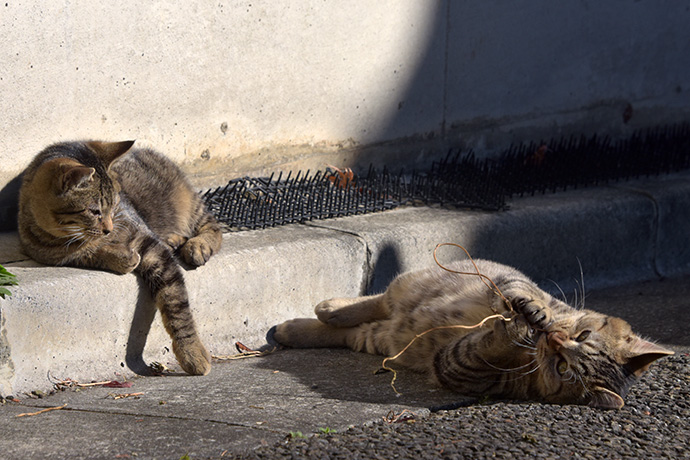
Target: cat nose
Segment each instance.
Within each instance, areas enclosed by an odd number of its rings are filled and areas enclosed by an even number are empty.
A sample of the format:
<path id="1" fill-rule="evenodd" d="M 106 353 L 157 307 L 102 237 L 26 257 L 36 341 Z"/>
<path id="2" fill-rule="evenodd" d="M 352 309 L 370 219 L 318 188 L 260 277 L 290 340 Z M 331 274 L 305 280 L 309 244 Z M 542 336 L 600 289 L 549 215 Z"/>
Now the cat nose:
<path id="1" fill-rule="evenodd" d="M 549 347 L 558 352 L 563 345 L 568 339 L 568 336 L 564 332 L 560 331 L 556 331 L 548 333 L 547 338 L 548 343 Z"/>
<path id="2" fill-rule="evenodd" d="M 113 222 L 111 217 L 107 216 L 105 216 L 102 220 L 102 231 L 104 235 L 108 235 L 113 229 Z"/>

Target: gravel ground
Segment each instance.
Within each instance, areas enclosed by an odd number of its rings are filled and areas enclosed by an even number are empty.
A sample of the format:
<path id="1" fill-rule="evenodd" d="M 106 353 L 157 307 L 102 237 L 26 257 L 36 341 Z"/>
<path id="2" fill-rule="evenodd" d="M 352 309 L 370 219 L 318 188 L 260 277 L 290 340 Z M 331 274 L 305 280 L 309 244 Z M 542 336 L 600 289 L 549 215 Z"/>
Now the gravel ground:
<path id="1" fill-rule="evenodd" d="M 292 438 L 275 445 L 267 445 L 235 457 L 249 459 L 306 458 L 350 459 L 439 458 L 513 458 L 517 457 L 598 459 L 603 458 L 690 458 L 690 348 L 677 349 L 677 354 L 660 361 L 631 389 L 623 409 L 616 411 L 604 411 L 581 406 L 561 406 L 530 403 L 486 402 L 450 410 L 441 410 L 424 417 L 417 416 L 405 422 L 406 413 L 399 421 L 382 420 L 366 426 L 351 427 L 343 433 L 318 434 L 308 438 Z"/>

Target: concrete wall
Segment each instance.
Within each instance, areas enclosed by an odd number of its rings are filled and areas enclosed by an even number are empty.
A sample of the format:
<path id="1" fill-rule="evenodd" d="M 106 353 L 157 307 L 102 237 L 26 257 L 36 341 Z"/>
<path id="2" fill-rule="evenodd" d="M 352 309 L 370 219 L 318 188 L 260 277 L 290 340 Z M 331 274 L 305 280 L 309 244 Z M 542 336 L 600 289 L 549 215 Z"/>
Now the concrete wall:
<path id="1" fill-rule="evenodd" d="M 132 139 L 161 149 L 185 167 L 200 188 L 224 182 L 231 177 L 283 169 L 322 168 L 327 164 L 354 166 L 371 163 L 421 164 L 450 145 L 467 146 L 491 153 L 514 140 L 531 140 L 575 132 L 607 131 L 615 135 L 652 124 L 687 119 L 690 109 L 690 8 L 683 2 L 650 0 L 555 2 L 388 0 L 343 2 L 266 0 L 200 2 L 55 0 L 48 2 L 0 1 L 0 184 L 0 229 L 11 228 L 18 175 L 35 153 L 51 142 L 79 138 Z M 624 124 L 623 111 L 632 106 L 632 118 Z"/>

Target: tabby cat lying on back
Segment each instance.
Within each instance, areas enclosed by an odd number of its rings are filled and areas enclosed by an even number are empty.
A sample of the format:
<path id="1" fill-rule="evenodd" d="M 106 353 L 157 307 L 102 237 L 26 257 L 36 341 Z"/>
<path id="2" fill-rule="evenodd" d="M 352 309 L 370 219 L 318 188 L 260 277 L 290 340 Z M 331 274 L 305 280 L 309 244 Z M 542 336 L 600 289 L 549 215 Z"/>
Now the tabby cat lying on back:
<path id="1" fill-rule="evenodd" d="M 283 345 L 300 348 L 319 347 L 348 347 L 356 351 L 393 356 L 402 350 L 416 335 L 435 327 L 454 325 L 474 325 L 498 311 L 512 321 L 496 319 L 480 328 L 470 329 L 449 328 L 432 331 L 418 339 L 394 361 L 430 376 L 434 381 L 463 394 L 534 400 L 565 404 L 584 404 L 604 408 L 620 408 L 629 387 L 655 360 L 673 352 L 638 337 L 624 320 L 590 311 L 575 309 L 546 293 L 519 271 L 493 262 L 477 260 L 478 270 L 493 281 L 512 307 L 512 313 L 503 300 L 478 277 L 451 273 L 438 267 L 400 275 L 383 294 L 352 299 L 332 299 L 319 303 L 315 309 L 318 319 L 295 319 L 277 325 L 273 338 Z M 454 271 L 477 273 L 469 260 L 448 265 Z"/>
<path id="2" fill-rule="evenodd" d="M 131 149 L 134 140 L 116 143 L 94 142 L 78 142 L 54 144 L 38 154 L 25 171 L 20 191 L 18 225 L 23 250 L 34 259 L 45 264 L 105 269 L 120 273 L 138 272 L 150 289 L 165 326 L 172 339 L 174 352 L 182 368 L 189 374 L 202 375 L 210 371 L 210 355 L 199 338 L 190 309 L 182 271 L 174 256 L 174 251 L 178 251 L 184 261 L 193 266 L 203 265 L 221 246 L 222 236 L 219 225 L 206 209 L 177 166 L 160 154 L 148 149 Z"/>

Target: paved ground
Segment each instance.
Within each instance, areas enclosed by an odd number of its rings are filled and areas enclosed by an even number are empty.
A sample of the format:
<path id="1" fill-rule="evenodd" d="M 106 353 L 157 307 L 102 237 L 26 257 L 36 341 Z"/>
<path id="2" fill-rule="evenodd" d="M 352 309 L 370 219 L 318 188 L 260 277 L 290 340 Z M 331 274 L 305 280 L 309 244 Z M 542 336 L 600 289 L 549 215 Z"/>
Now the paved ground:
<path id="1" fill-rule="evenodd" d="M 605 412 L 584 407 L 502 402 L 480 403 L 426 385 L 417 375 L 401 371 L 397 384 L 403 395 L 397 398 L 389 385 L 390 374 L 374 374 L 382 359 L 343 350 L 285 350 L 263 357 L 217 363 L 208 377 L 169 376 L 135 378 L 130 388 L 73 387 L 36 399 L 20 394 L 0 405 L 0 456 L 5 459 L 82 458 L 196 459 L 213 458 L 454 458 L 523 457 L 527 455 L 550 458 L 690 458 L 687 441 L 690 437 L 690 333 L 690 277 L 640 283 L 589 293 L 586 306 L 629 319 L 636 330 L 678 351 L 653 367 L 651 372 L 633 388 L 622 410 Z M 63 409 L 32 415 L 19 415 L 65 405 Z"/>

